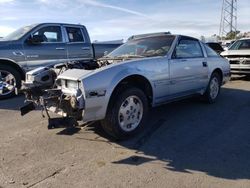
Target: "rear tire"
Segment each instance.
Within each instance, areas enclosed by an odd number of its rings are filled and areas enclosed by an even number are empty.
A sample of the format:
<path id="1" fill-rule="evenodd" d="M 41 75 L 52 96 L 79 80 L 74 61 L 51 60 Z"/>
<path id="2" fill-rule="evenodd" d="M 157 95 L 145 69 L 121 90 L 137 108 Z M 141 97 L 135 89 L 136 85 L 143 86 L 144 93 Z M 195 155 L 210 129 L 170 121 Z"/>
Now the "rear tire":
<path id="1" fill-rule="evenodd" d="M 208 86 L 204 95 L 203 96 L 206 101 L 211 104 L 216 102 L 217 99 L 220 92 L 221 85 L 222 79 L 218 73 L 217 72 L 213 72 L 215 73 L 212 73 Z"/>
<path id="2" fill-rule="evenodd" d="M 118 89 L 117 93 L 111 98 L 111 102 L 107 110 L 106 118 L 100 122 L 105 132 L 106 132 L 113 137 L 120 140 L 128 138 L 136 133 L 144 126 L 148 111 L 148 101 L 143 91 L 137 88 L 133 87 Z"/>
<path id="3" fill-rule="evenodd" d="M 0 99 L 4 99 L 9 98 L 15 95 L 15 88 L 18 88 L 18 90 L 21 86 L 21 76 L 19 72 L 17 70 L 10 66 L 6 65 L 1 65 L 0 63 Z"/>

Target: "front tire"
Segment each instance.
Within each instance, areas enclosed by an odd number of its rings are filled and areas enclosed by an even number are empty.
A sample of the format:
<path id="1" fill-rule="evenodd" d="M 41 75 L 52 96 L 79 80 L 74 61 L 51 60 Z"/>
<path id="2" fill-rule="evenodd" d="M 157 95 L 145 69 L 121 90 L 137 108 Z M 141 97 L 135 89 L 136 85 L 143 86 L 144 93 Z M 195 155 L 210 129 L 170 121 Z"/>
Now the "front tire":
<path id="1" fill-rule="evenodd" d="M 118 90 L 116 97 L 111 98 L 111 102 L 108 108 L 107 112 L 106 117 L 101 123 L 102 126 L 105 131 L 106 132 L 113 137 L 120 140 L 128 138 L 136 133 L 144 126 L 148 111 L 148 101 L 143 91 L 135 87 L 131 87 L 126 89 L 125 88 Z"/>
<path id="2" fill-rule="evenodd" d="M 1 65 L 0 63 L 0 99 L 4 99 L 9 98 L 15 95 L 15 88 L 20 88 L 21 86 L 21 76 L 18 71 L 13 68 L 13 67 L 6 65 Z"/>
<path id="3" fill-rule="evenodd" d="M 215 102 L 216 102 L 217 99 L 220 92 L 221 85 L 222 79 L 218 73 L 217 72 L 213 72 L 215 73 L 212 73 L 207 89 L 204 95 L 205 100 L 209 103 L 211 104 Z"/>

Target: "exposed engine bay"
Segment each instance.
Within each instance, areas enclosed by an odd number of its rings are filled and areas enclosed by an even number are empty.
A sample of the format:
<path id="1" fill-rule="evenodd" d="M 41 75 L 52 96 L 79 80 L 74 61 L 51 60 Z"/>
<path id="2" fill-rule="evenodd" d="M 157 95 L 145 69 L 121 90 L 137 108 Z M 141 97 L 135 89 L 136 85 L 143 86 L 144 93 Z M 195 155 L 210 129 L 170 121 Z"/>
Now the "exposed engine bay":
<path id="1" fill-rule="evenodd" d="M 43 117 L 47 116 L 49 120 L 48 128 L 53 128 L 57 126 L 56 124 L 70 124 L 77 125 L 77 121 L 82 119 L 83 112 L 85 104 L 84 103 L 84 95 L 81 90 L 75 85 L 80 85 L 77 81 L 69 80 L 61 80 L 56 78 L 60 75 L 66 71 L 71 69 L 92 70 L 111 64 L 115 62 L 125 60 L 120 58 L 116 60 L 116 59 L 103 58 L 95 62 L 91 62 L 91 66 L 85 62 L 79 61 L 68 62 L 68 63 L 57 64 L 53 66 L 45 67 L 41 67 L 28 72 L 26 74 L 25 82 L 22 83 L 21 92 L 25 93 L 25 105 L 20 108 L 21 114 L 23 116 L 36 108 L 40 108 L 42 112 Z M 59 115 L 64 118 L 51 118 L 49 112 L 49 111 L 55 113 Z"/>
<path id="2" fill-rule="evenodd" d="M 40 108 L 42 112 L 42 116 L 44 117 L 44 111 L 49 119 L 49 123 L 48 128 L 53 128 L 55 124 L 53 120 L 57 121 L 61 118 L 51 118 L 48 111 L 54 112 L 66 118 L 62 121 L 58 122 L 59 123 L 66 122 L 67 124 L 69 120 L 75 124 L 77 120 L 80 120 L 83 108 L 84 108 L 83 100 L 79 98 L 83 98 L 82 93 L 78 89 L 73 95 L 72 93 L 68 95 L 62 93 L 63 84 L 65 85 L 76 84 L 74 83 L 59 83 L 56 78 L 61 74 L 67 70 L 72 69 L 79 69 L 92 70 L 100 67 L 96 62 L 92 62 L 88 63 L 80 61 L 73 61 L 52 66 L 48 67 L 41 67 L 28 72 L 26 74 L 25 82 L 22 83 L 22 86 L 20 91 L 24 93 L 26 98 L 24 106 L 20 108 L 21 114 L 22 116 L 37 108 Z M 77 102 L 81 100 L 83 102 Z"/>

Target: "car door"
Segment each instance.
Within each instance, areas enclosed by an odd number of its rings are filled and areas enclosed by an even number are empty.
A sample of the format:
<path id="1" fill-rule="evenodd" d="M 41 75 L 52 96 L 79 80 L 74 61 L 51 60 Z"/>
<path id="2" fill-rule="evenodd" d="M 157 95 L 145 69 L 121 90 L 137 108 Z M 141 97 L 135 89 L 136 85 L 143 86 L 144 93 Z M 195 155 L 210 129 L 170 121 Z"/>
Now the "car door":
<path id="1" fill-rule="evenodd" d="M 39 35 L 43 36 L 44 40 L 44 42 L 37 44 L 32 44 L 28 42 L 28 38 L 24 43 L 24 48 L 27 65 L 28 70 L 33 69 L 40 66 L 46 66 L 67 61 L 67 58 L 65 42 L 63 38 L 61 27 L 60 25 L 46 25 L 48 26 L 43 26 L 34 31 L 31 35 Z"/>
<path id="2" fill-rule="evenodd" d="M 92 53 L 91 44 L 85 40 L 83 33 L 80 27 L 66 26 L 65 27 L 68 39 L 67 46 L 67 56 L 69 60 L 81 60 L 92 59 Z"/>
<path id="3" fill-rule="evenodd" d="M 188 37 L 180 37 L 178 42 L 172 55 L 170 62 L 170 94 L 172 98 L 186 96 L 194 93 L 202 89 L 206 86 L 208 78 L 208 67 L 200 42 L 196 39 Z"/>

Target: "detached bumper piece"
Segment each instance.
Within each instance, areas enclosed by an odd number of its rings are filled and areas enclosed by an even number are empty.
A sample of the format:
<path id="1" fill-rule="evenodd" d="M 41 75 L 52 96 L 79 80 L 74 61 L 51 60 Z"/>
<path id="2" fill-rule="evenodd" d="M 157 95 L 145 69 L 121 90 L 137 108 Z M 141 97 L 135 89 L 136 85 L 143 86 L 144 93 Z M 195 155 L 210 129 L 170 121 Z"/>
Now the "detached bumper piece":
<path id="1" fill-rule="evenodd" d="M 59 128 L 65 128 L 74 127 L 78 126 L 78 123 L 75 118 L 71 117 L 60 117 L 58 118 L 49 118 L 48 121 L 48 129 Z"/>
<path id="2" fill-rule="evenodd" d="M 23 116 L 30 112 L 31 111 L 35 110 L 35 108 L 36 108 L 34 103 L 33 102 L 29 102 L 20 108 L 21 114 L 21 116 Z"/>

